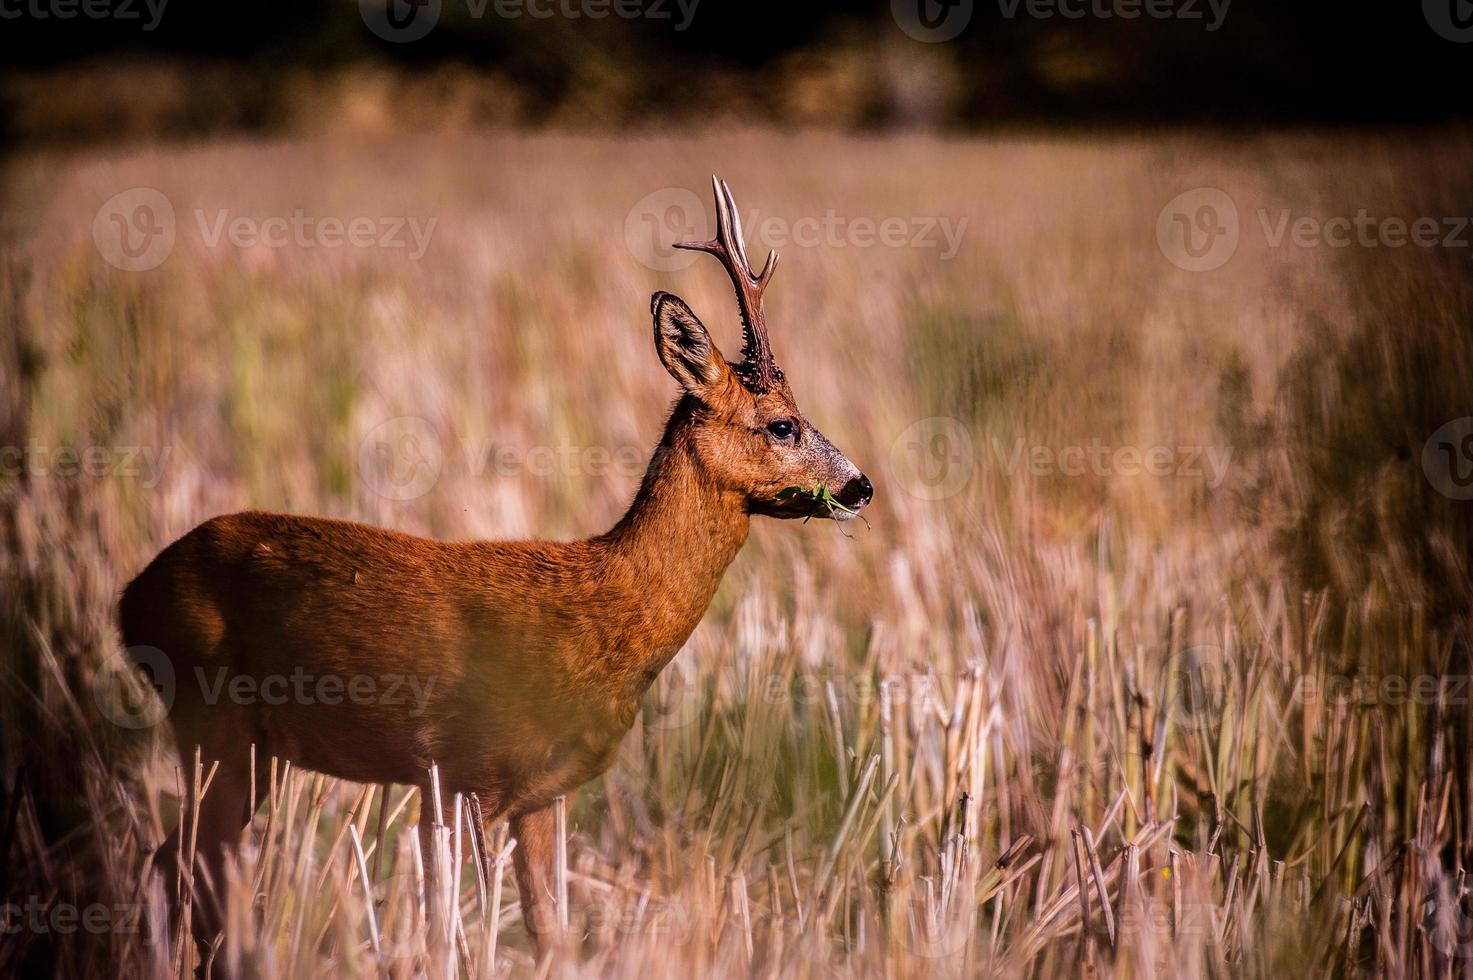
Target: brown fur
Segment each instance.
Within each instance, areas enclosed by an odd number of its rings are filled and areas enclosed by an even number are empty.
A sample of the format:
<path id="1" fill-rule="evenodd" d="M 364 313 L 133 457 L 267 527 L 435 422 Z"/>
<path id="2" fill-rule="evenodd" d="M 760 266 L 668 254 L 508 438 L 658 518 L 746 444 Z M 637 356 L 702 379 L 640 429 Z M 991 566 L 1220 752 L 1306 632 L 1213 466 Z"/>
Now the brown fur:
<path id="1" fill-rule="evenodd" d="M 124 643 L 163 650 L 176 671 L 177 693 L 171 716 L 182 759 L 192 759 L 195 745 L 221 768 L 201 808 L 200 852 L 204 871 L 217 882 L 226 847 L 249 819 L 249 751 L 350 780 L 427 786 L 429 766 L 439 765 L 443 795 L 477 793 L 486 822 L 511 817 L 518 883 L 528 928 L 548 920 L 552 801 L 607 769 L 649 685 L 691 634 L 749 531 L 750 515 L 827 516 L 798 501 L 774 502 L 774 493 L 790 485 L 848 486 L 854 507 L 868 501 L 868 483 L 799 413 L 788 386 L 758 395 L 744 386 L 692 313 L 675 296 L 656 294 L 656 349 L 684 389 L 629 513 L 608 533 L 578 542 L 516 541 L 439 542 L 349 522 L 257 512 L 216 517 L 167 547 L 123 592 L 119 616 Z M 364 677 L 413 679 L 424 703 L 383 703 L 385 699 L 235 704 L 226 693 L 211 705 L 204 695 L 223 676 L 262 679 L 304 671 L 312 677 Z M 765 429 L 773 419 L 793 419 L 800 429 L 791 446 Z M 217 916 L 206 902 L 195 917 L 201 939 L 217 932 Z M 172 841 L 160 851 L 165 863 L 174 852 Z M 422 835 L 434 818 L 424 806 Z"/>

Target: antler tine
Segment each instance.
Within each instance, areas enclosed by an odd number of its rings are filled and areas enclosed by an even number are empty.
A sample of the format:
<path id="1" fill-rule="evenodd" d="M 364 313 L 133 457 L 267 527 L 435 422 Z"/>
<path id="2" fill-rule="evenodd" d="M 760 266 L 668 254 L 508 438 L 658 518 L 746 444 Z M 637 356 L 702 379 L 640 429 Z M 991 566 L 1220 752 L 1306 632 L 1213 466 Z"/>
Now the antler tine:
<path id="1" fill-rule="evenodd" d="M 782 381 L 783 375 L 773 359 L 767 337 L 762 296 L 777 266 L 778 252 L 771 250 L 760 273 L 753 273 L 746 251 L 739 212 L 727 183 L 713 175 L 712 183 L 717 215 L 716 237 L 710 241 L 678 243 L 677 248 L 708 252 L 718 258 L 727 272 L 735 289 L 742 319 L 744 338 L 742 364 L 738 366 L 739 374 L 748 386 L 759 392 L 767 391 Z"/>
<path id="2" fill-rule="evenodd" d="M 736 206 L 728 184 L 713 175 L 713 184 L 719 192 L 718 200 L 724 200 L 724 210 L 730 216 L 726 227 L 730 233 L 731 243 L 739 259 L 742 271 L 764 290 L 777 264 L 778 254 L 775 250 L 770 250 L 761 272 L 754 275 L 746 251 L 743 231 L 739 211 Z"/>
<path id="3" fill-rule="evenodd" d="M 718 236 L 724 248 L 736 258 L 739 266 L 743 272 L 750 276 L 751 270 L 746 254 L 743 230 L 739 211 L 735 205 L 734 199 L 726 182 L 713 175 L 713 192 L 715 196 L 718 215 Z"/>

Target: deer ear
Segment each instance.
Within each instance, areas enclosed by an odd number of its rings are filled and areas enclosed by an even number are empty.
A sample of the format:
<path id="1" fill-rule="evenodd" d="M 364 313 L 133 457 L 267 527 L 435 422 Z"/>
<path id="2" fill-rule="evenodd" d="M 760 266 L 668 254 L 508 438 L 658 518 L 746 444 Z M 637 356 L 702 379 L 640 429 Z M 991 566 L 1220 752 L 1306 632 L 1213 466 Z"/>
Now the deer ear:
<path id="1" fill-rule="evenodd" d="M 704 325 L 679 297 L 662 291 L 654 293 L 651 306 L 654 322 L 655 345 L 661 360 L 669 373 L 687 392 L 698 395 L 717 384 L 729 369 L 721 353 L 716 347 Z"/>

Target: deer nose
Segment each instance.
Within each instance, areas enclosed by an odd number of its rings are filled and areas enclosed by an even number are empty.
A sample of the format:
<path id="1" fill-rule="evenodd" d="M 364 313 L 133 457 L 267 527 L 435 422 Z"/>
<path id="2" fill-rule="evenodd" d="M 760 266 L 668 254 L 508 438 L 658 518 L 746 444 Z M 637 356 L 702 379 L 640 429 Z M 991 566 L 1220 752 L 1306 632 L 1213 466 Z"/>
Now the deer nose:
<path id="1" fill-rule="evenodd" d="M 840 496 L 841 501 L 848 506 L 854 507 L 863 506 L 869 503 L 873 497 L 874 488 L 870 480 L 865 475 L 861 474 L 848 482 L 843 489 Z"/>

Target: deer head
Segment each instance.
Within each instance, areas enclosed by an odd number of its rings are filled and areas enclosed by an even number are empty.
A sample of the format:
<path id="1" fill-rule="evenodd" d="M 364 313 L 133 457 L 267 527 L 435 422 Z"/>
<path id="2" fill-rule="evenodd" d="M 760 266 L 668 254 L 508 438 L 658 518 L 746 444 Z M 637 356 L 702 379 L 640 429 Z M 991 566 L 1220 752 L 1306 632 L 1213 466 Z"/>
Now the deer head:
<path id="1" fill-rule="evenodd" d="M 809 420 L 799 408 L 782 370 L 777 366 L 768 341 L 763 295 L 777 265 L 777 253 L 771 251 L 760 273 L 754 273 L 746 255 L 739 214 L 727 184 L 713 176 L 718 232 L 712 241 L 682 243 L 676 247 L 707 252 L 718 258 L 735 288 L 744 338 L 740 363 L 728 363 L 706 328 L 679 296 L 657 291 L 652 300 L 655 344 L 663 364 L 686 393 L 681 408 L 689 416 L 692 442 L 700 465 L 722 489 L 742 493 L 750 513 L 782 518 L 830 517 L 841 520 L 852 518 L 872 500 L 873 484 Z"/>

